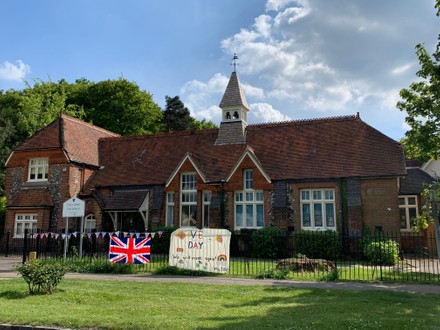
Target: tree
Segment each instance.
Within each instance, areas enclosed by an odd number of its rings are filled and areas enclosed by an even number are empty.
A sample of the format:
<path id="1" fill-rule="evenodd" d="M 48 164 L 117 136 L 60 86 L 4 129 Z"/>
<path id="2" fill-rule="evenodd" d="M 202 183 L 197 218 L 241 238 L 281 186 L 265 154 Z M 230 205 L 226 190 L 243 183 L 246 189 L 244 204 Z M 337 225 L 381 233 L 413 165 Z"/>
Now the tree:
<path id="1" fill-rule="evenodd" d="M 166 96 L 165 98 L 166 102 L 166 106 L 163 115 L 163 124 L 168 132 L 174 131 L 191 130 L 196 130 L 216 128 L 217 126 L 210 121 L 203 120 L 199 121 L 192 117 L 188 108 L 184 104 L 181 100 L 179 96 L 172 97 Z"/>
<path id="2" fill-rule="evenodd" d="M 79 106 L 85 110 L 85 120 L 91 122 L 96 125 L 122 135 L 127 135 L 153 133 L 161 131 L 162 112 L 160 108 L 153 100 L 151 94 L 145 91 L 140 90 L 138 85 L 120 77 L 118 80 L 108 80 L 95 83 L 91 83 L 86 80 L 81 80 L 77 81 L 77 89 L 70 95 L 69 104 Z"/>
<path id="3" fill-rule="evenodd" d="M 431 57 L 423 44 L 416 45 L 416 53 L 421 67 L 417 74 L 421 80 L 413 83 L 407 88 L 401 89 L 400 94 L 402 101 L 397 102 L 397 108 L 407 113 L 405 121 L 411 128 L 406 134 L 402 141 L 407 157 L 425 161 L 429 159 L 439 159 L 440 155 L 440 37 L 437 45 L 436 50 Z M 435 8 L 437 9 L 437 16 L 440 17 L 440 0 L 436 0 Z"/>
<path id="4" fill-rule="evenodd" d="M 44 82 L 40 80 L 35 80 L 33 86 L 27 81 L 25 89 L 20 91 L 14 90 L 0 91 L 0 196 L 3 195 L 4 165 L 9 154 L 17 145 L 57 118 L 62 111 L 67 114 L 93 123 L 101 127 L 120 134 L 141 134 L 161 131 L 162 112 L 159 106 L 155 103 L 149 93 L 141 90 L 136 84 L 121 78 L 116 80 L 109 80 L 95 83 L 82 78 L 71 84 L 64 80 L 57 82 Z"/>
<path id="5" fill-rule="evenodd" d="M 184 105 L 179 96 L 171 97 L 167 96 L 165 97 L 166 103 L 165 109 L 163 115 L 163 120 L 166 130 L 170 132 L 175 131 L 189 130 L 193 129 L 193 119 L 190 115 L 189 109 Z"/>

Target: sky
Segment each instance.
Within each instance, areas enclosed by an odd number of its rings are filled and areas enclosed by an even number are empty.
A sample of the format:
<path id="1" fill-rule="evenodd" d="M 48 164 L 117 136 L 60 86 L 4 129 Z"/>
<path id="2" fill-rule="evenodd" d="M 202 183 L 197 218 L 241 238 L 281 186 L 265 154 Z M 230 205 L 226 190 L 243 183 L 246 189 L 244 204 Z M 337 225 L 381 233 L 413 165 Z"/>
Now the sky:
<path id="1" fill-rule="evenodd" d="M 418 80 L 416 73 L 420 68 L 415 51 L 417 43 L 423 43 L 430 54 L 434 52 L 440 27 L 433 0 L 187 0 L 129 0 L 1 0 L 0 19 L 0 90 L 21 89 L 37 80 L 48 81 L 66 80 L 72 83 L 77 79 L 84 78 L 94 82 L 122 77 L 139 85 L 141 89 L 152 94 L 153 100 L 163 108 L 165 104 L 165 96 L 179 96 L 194 117 L 220 123 L 221 111 L 218 107 L 234 67 L 232 60 L 235 53 L 238 57 L 236 70 L 250 108 L 248 124 L 329 117 L 359 114 L 362 120 L 393 139 L 400 140 L 408 129 L 405 123 L 405 114 L 396 108 L 400 90 Z"/>

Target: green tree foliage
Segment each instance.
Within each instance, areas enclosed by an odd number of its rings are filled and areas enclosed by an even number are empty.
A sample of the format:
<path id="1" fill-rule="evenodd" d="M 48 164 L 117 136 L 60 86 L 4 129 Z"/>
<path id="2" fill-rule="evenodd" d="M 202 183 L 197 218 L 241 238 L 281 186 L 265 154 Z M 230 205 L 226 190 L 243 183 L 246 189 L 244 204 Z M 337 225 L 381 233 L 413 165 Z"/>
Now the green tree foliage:
<path id="1" fill-rule="evenodd" d="M 178 96 L 173 97 L 165 96 L 166 105 L 164 111 L 163 119 L 166 130 L 170 132 L 175 131 L 189 130 L 193 129 L 193 119 L 190 115 L 190 111 L 183 103 Z"/>
<path id="2" fill-rule="evenodd" d="M 407 112 L 406 123 L 411 127 L 402 141 L 407 157 L 419 159 L 423 161 L 430 159 L 439 159 L 440 153 L 440 51 L 440 38 L 435 52 L 431 56 L 428 52 L 423 44 L 416 45 L 416 53 L 421 67 L 417 74 L 420 80 L 412 83 L 409 88 L 405 88 L 400 91 L 401 100 L 397 104 L 398 109 Z M 437 16 L 440 16 L 440 0 L 436 0 L 435 8 L 437 9 Z"/>
<path id="3" fill-rule="evenodd" d="M 142 134 L 160 131 L 162 116 L 162 112 L 159 106 L 153 102 L 152 96 L 148 92 L 140 90 L 139 85 L 120 78 L 116 80 L 109 80 L 96 83 L 84 79 L 80 79 L 71 84 L 64 80 L 57 82 L 35 80 L 33 85 L 27 82 L 25 89 L 20 91 L 14 90 L 0 91 L 0 196 L 4 194 L 2 190 L 5 170 L 4 165 L 9 154 L 18 144 L 57 118 L 62 111 L 67 114 L 93 123 L 104 128 L 120 134 Z"/>
<path id="4" fill-rule="evenodd" d="M 184 104 L 181 100 L 179 96 L 171 97 L 167 96 L 165 97 L 166 105 L 163 114 L 163 124 L 167 132 L 189 130 L 195 130 L 215 128 L 217 126 L 210 121 L 206 121 L 204 118 L 202 121 L 198 121 L 191 116 L 188 108 Z"/>
<path id="5" fill-rule="evenodd" d="M 141 91 L 138 85 L 120 77 L 118 80 L 107 80 L 96 83 L 92 83 L 86 80 L 77 80 L 77 84 L 76 88 L 69 97 L 68 101 L 71 108 L 73 105 L 85 110 L 85 120 L 91 122 L 95 125 L 123 135 L 127 135 L 151 133 L 159 132 L 162 118 L 162 113 L 160 108 L 153 100 L 151 94 L 145 91 Z"/>

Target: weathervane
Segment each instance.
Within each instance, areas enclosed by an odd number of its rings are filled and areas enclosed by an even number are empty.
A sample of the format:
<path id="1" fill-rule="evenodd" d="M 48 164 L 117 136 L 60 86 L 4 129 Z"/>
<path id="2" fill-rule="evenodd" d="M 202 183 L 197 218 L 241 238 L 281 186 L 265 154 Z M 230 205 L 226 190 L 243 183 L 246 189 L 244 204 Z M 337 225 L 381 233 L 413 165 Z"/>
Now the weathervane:
<path id="1" fill-rule="evenodd" d="M 236 72 L 236 66 L 240 64 L 237 63 L 238 57 L 235 52 L 232 61 L 233 59 L 233 63 L 232 63 L 234 67 L 234 72 Z"/>

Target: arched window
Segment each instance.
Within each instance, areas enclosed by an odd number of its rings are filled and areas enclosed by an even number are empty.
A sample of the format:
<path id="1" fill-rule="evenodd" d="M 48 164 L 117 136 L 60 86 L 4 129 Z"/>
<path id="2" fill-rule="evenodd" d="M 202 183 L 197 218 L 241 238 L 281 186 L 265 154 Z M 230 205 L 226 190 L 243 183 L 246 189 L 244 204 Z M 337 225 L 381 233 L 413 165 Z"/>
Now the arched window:
<path id="1" fill-rule="evenodd" d="M 94 214 L 90 214 L 86 216 L 85 219 L 84 231 L 87 233 L 89 233 L 96 229 L 96 219 Z"/>

